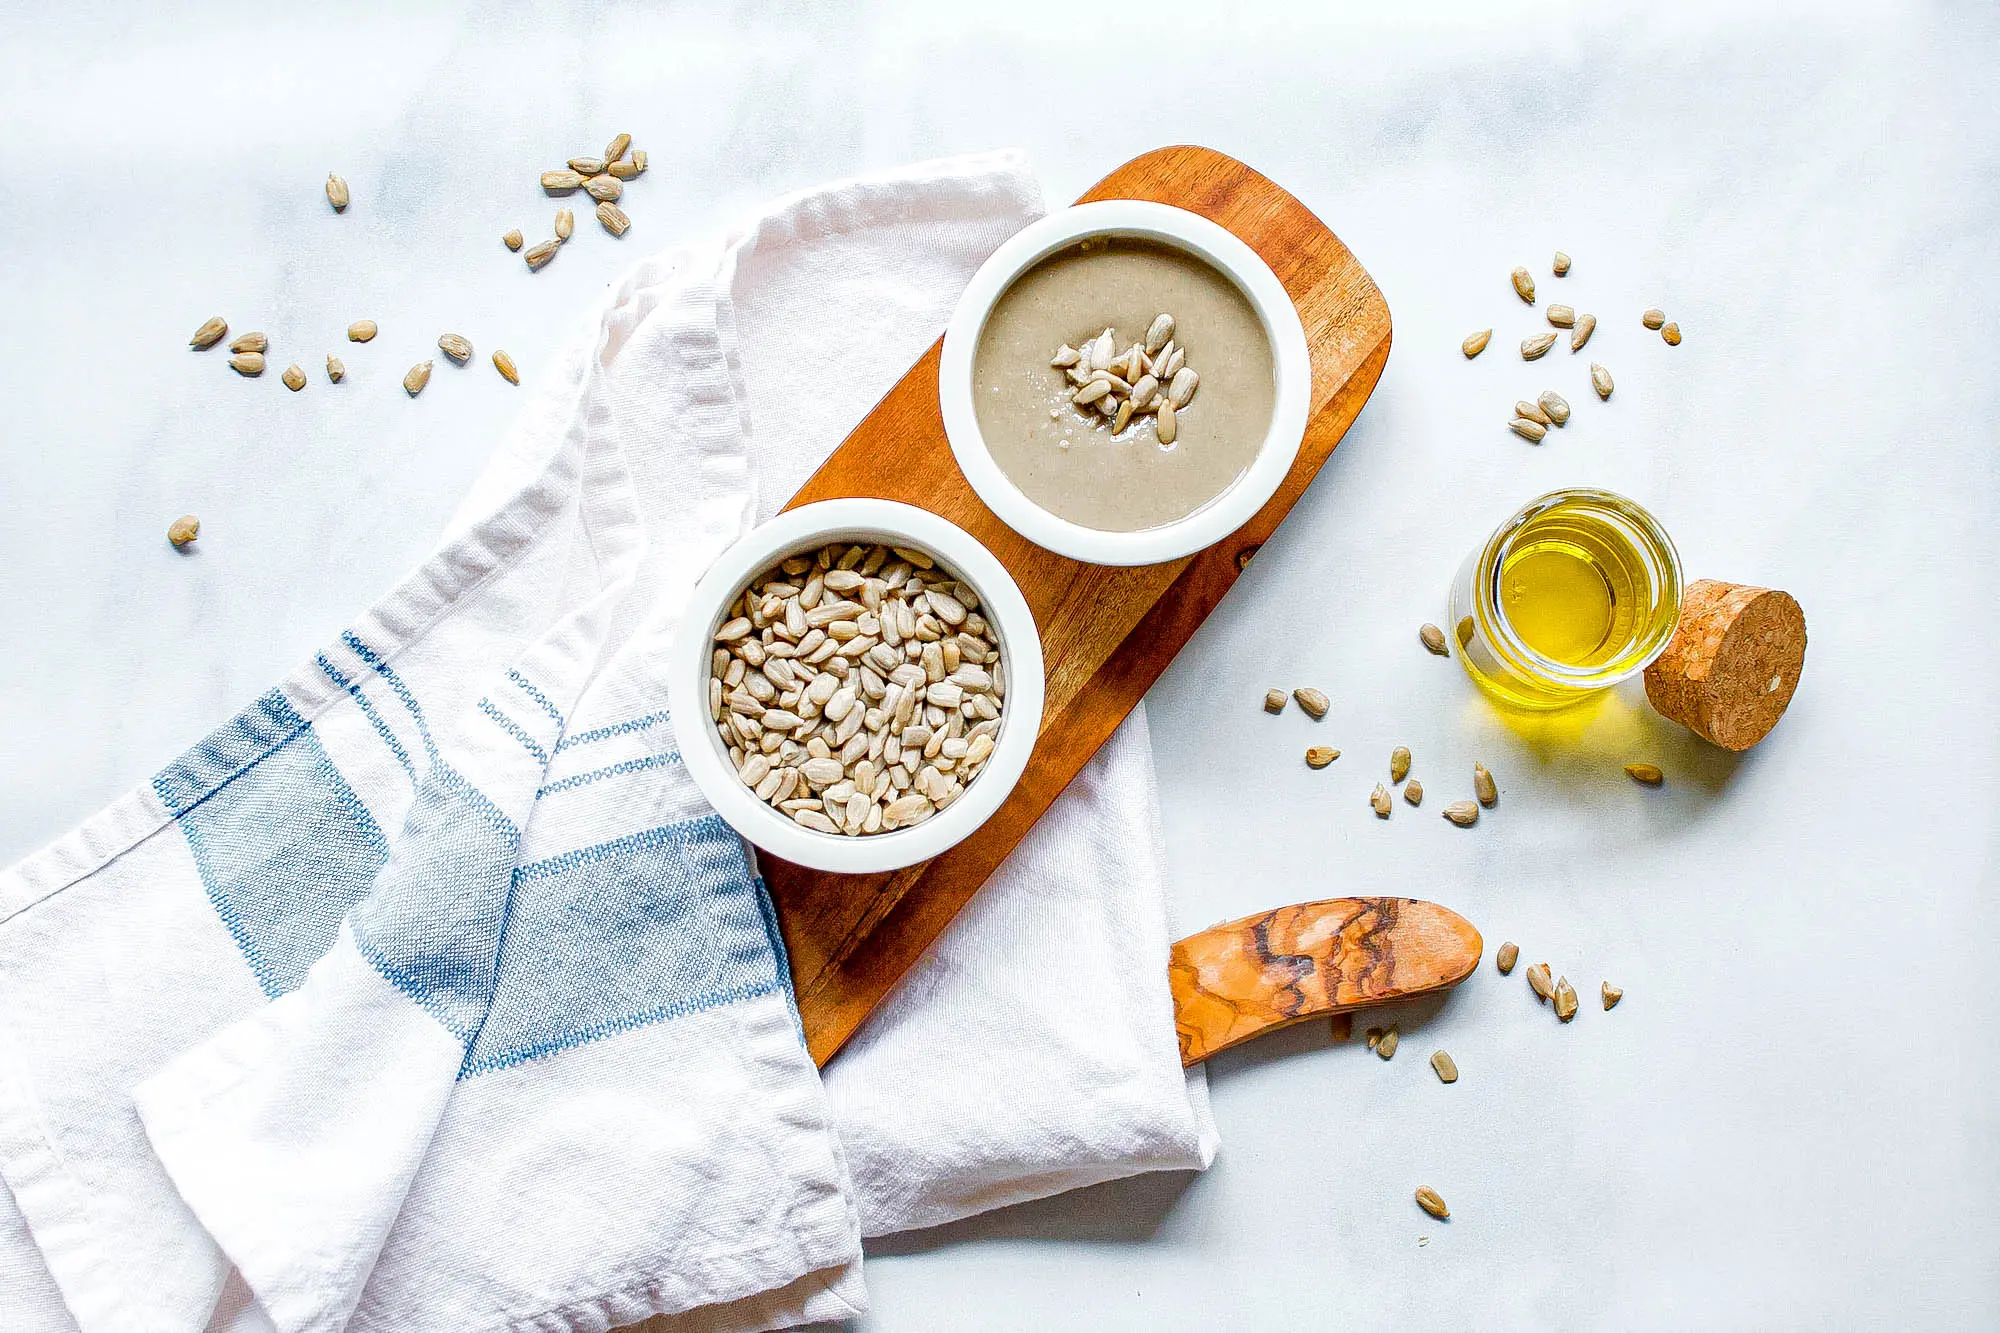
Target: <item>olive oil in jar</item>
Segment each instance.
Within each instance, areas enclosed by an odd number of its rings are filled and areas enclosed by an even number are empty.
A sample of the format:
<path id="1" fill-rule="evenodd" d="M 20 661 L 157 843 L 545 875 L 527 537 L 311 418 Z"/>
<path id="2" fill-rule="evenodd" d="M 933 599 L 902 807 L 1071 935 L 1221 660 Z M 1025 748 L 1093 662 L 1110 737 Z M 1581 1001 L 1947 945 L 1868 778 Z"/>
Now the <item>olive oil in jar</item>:
<path id="1" fill-rule="evenodd" d="M 1666 534 L 1643 508 L 1609 492 L 1578 490 L 1543 496 L 1509 520 L 1468 561 L 1453 589 L 1452 608 L 1462 662 L 1476 682 L 1507 703 L 1545 710 L 1574 702 L 1642 669 L 1664 648 L 1677 618 L 1681 590 L 1678 558 Z"/>

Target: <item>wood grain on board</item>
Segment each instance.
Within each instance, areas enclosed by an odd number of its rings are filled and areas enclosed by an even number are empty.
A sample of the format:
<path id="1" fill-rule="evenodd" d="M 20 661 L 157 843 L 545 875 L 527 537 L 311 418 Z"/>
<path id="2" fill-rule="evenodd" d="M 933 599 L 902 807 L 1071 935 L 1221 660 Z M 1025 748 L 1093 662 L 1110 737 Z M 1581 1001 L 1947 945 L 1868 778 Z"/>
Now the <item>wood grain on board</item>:
<path id="1" fill-rule="evenodd" d="M 1475 970 L 1484 942 L 1468 921 L 1447 909 L 1422 900 L 1362 896 L 1291 905 L 1219 925 L 1175 943 L 1168 966 L 1182 1060 L 1189 1065 L 1270 1030 L 1317 1017 L 1398 1000 L 1455 985 Z"/>
<path id="2" fill-rule="evenodd" d="M 1272 534 L 1353 421 L 1381 374 L 1391 343 L 1390 311 L 1374 282 L 1338 238 L 1293 197 L 1240 162 L 1208 149 L 1182 146 L 1146 153 L 1109 174 L 1079 202 L 1122 198 L 1163 202 L 1201 214 L 1235 233 L 1269 264 L 1298 308 L 1313 362 L 1310 418 L 1296 463 L 1272 500 L 1231 537 L 1186 559 L 1140 568 L 1097 567 L 1052 554 L 1013 532 L 984 506 L 957 469 L 944 432 L 938 404 L 939 340 L 867 416 L 786 507 L 841 497 L 877 497 L 918 505 L 960 525 L 988 547 L 1017 581 L 1041 629 L 1047 697 L 1038 744 L 1025 773 L 1001 809 L 973 836 L 929 862 L 887 874 L 843 875 L 807 870 L 762 853 L 760 861 L 778 913 L 809 1050 L 820 1065 L 833 1056 L 1101 746 L 1231 586 L 1249 555 Z"/>

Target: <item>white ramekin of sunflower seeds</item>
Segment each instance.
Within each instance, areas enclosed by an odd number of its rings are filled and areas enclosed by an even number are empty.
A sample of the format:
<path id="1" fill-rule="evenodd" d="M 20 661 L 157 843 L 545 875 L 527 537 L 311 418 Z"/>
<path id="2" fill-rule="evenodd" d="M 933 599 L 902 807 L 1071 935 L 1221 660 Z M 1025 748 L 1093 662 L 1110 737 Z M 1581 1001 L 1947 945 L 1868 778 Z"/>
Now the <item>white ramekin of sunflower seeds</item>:
<path id="1" fill-rule="evenodd" d="M 670 702 L 683 759 L 706 799 L 748 841 L 790 862 L 818 869 L 858 873 L 894 869 L 934 857 L 978 828 L 1003 803 L 1023 771 L 1041 725 L 1043 673 L 1037 625 L 1016 584 L 994 556 L 968 533 L 932 513 L 885 500 L 822 501 L 780 515 L 733 545 L 699 581 L 675 647 Z"/>

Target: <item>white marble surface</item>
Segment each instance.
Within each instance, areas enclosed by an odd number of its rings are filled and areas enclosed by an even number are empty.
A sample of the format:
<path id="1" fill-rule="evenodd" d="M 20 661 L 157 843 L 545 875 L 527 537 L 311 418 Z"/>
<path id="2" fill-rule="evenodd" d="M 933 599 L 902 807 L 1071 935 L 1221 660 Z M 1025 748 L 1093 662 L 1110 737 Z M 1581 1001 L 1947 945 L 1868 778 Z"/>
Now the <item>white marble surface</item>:
<path id="1" fill-rule="evenodd" d="M 877 3 L 511 8 L 77 4 L 0 12 L 0 395 L 8 416 L 0 453 L 0 858 L 24 854 L 132 784 L 290 666 L 422 552 L 499 434 L 518 397 L 482 363 L 497 344 L 532 373 L 591 292 L 641 247 L 707 229 L 771 192 L 905 159 L 1015 143 L 1031 151 L 1056 202 L 1145 147 L 1194 140 L 1235 153 L 1295 191 L 1351 244 L 1389 296 L 1397 345 L 1376 396 L 1292 518 L 1151 695 L 1178 911 L 1190 927 L 1301 897 L 1377 889 L 1435 896 L 1594 991 L 1610 977 L 1628 997 L 1563 1029 L 1488 966 L 1447 1002 L 1408 1010 L 1393 1063 L 1302 1027 L 1213 1062 L 1223 1153 L 1208 1175 L 1109 1186 L 876 1247 L 870 1329 L 1357 1326 L 1994 1327 L 2000 1314 L 2000 1099 L 1990 947 L 1999 934 L 1995 658 L 2000 189 L 1991 100 L 2000 28 L 1989 5 L 1402 6 L 1349 15 L 1332 5 L 1154 1 L 1139 45 L 1118 25 L 1080 30 L 1075 5 Z M 1782 585 L 1803 600 L 1813 635 L 1802 691 L 1778 733 L 1741 761 L 1704 748 L 1622 697 L 1574 723 L 1512 732 L 1413 637 L 1469 544 L 1533 494 L 1587 482 L 1636 495 L 1669 524 L 1692 574 Z M 627 127 L 652 151 L 622 247 L 587 224 L 552 268 L 531 278 L 495 238 L 549 226 L 536 171 Z M 1576 271 L 1542 283 L 1604 320 L 1590 351 L 1618 376 L 1610 405 L 1589 397 L 1582 357 L 1524 366 L 1510 349 L 1536 323 L 1504 276 L 1564 247 Z M 1404 808 L 1385 826 L 1363 804 L 1393 744 L 1410 744 L 1435 805 L 1483 758 L 1501 777 L 1502 806 L 1470 832 Z M 183 342 L 210 313 L 273 335 L 273 373 L 247 383 Z M 1578 406 L 1574 424 L 1537 450 L 1504 431 L 1512 400 L 1553 385 Z M 446 327 L 471 335 L 483 356 L 408 402 L 395 382 Z M 1257 711 L 1264 687 L 1311 682 L 1336 699 L 1324 724 Z M 160 534 L 186 508 L 205 520 L 199 550 L 178 558 Z M 329 168 L 351 180 L 355 207 L 335 220 L 318 192 Z M 1617 769 L 1637 757 L 1667 768 L 1664 791 L 1639 791 Z M 1637 324 L 1654 303 L 1687 331 L 1673 350 Z M 1443 1226 L 1410 1203 L 1420 1181 L 1452 1202 Z M 1468 366 L 1458 339 L 1492 324 L 1495 347 Z M 1423 1061 L 1442 1045 L 1464 1073 L 1444 1088 Z M 1317 740 L 1346 756 L 1316 775 L 1297 756 Z M 368 348 L 339 340 L 364 315 L 385 330 Z M 312 384 L 289 395 L 274 372 L 296 357 Z M 348 383 L 323 382 L 326 351 L 346 357 Z"/>

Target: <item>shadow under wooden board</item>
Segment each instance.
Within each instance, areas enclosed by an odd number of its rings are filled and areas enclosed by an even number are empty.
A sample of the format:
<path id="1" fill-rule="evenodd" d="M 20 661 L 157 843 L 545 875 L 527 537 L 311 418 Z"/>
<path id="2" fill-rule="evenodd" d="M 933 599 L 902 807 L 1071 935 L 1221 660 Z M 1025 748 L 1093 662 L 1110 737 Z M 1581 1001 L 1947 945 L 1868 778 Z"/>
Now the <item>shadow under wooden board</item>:
<path id="1" fill-rule="evenodd" d="M 1352 254 L 1301 202 L 1241 162 L 1208 149 L 1183 145 L 1150 152 L 1113 171 L 1079 200 L 1136 199 L 1170 204 L 1205 216 L 1240 237 L 1270 265 L 1299 311 L 1313 362 L 1309 420 L 1297 461 L 1271 501 L 1231 537 L 1188 558 L 1138 569 L 1094 566 L 1053 554 L 1013 532 L 979 501 L 954 462 L 942 425 L 937 394 L 941 339 L 905 375 L 786 506 L 844 497 L 877 497 L 917 505 L 956 523 L 984 543 L 1016 579 L 1040 627 L 1046 675 L 1046 707 L 1036 750 L 1016 788 L 981 830 L 935 859 L 895 872 L 852 876 L 810 870 L 759 854 L 787 948 L 808 1049 L 822 1066 L 835 1054 L 1102 745 L 1236 580 L 1251 554 L 1272 534 L 1344 435 L 1379 379 L 1391 346 L 1391 317 L 1380 290 Z"/>

